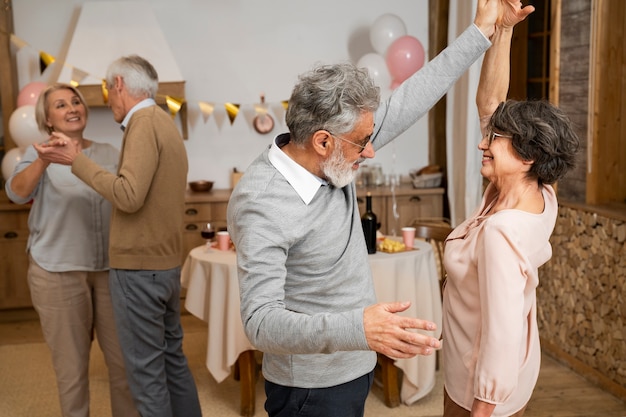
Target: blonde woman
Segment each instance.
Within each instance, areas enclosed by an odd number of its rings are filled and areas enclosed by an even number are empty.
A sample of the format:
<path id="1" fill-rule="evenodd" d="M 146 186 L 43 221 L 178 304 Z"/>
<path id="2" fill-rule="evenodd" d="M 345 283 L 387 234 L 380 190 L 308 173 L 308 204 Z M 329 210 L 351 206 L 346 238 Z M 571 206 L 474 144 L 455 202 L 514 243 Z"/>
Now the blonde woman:
<path id="1" fill-rule="evenodd" d="M 89 417 L 89 357 L 94 334 L 102 350 L 109 373 L 112 415 L 116 417 L 139 415 L 133 402 L 128 385 L 114 320 L 109 290 L 108 268 L 108 247 L 111 204 L 71 173 L 70 167 L 47 162 L 40 158 L 35 148 L 30 145 L 5 186 L 9 198 L 20 205 L 32 201 L 29 219 L 30 236 L 28 242 L 29 259 L 28 280 L 33 304 L 39 315 L 44 338 L 50 350 L 55 371 L 63 417 Z M 86 156 L 113 172 L 117 169 L 119 153 L 112 145 L 93 142 L 83 136 L 88 118 L 88 109 L 80 92 L 69 84 L 54 84 L 41 93 L 36 106 L 36 119 L 40 130 L 49 133 L 51 139 L 60 138 L 76 143 Z"/>

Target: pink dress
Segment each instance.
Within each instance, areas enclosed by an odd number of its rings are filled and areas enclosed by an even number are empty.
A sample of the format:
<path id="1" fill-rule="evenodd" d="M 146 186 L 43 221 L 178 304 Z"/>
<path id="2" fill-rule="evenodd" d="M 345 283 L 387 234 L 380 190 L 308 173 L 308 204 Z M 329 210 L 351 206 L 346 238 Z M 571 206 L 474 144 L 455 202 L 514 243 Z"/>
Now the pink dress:
<path id="1" fill-rule="evenodd" d="M 446 240 L 444 263 L 448 275 L 443 297 L 443 364 L 446 392 L 455 403 L 470 411 L 474 398 L 496 405 L 493 416 L 508 416 L 520 410 L 530 398 L 538 377 L 541 356 L 536 314 L 536 288 L 538 284 L 538 268 L 551 258 L 552 250 L 549 239 L 554 228 L 559 206 L 552 186 L 544 186 L 542 192 L 545 204 L 543 213 L 537 214 L 513 209 L 503 210 L 491 215 L 485 215 L 497 198 L 498 192 L 491 184 L 486 189 L 481 206 L 474 215 L 456 228 Z"/>

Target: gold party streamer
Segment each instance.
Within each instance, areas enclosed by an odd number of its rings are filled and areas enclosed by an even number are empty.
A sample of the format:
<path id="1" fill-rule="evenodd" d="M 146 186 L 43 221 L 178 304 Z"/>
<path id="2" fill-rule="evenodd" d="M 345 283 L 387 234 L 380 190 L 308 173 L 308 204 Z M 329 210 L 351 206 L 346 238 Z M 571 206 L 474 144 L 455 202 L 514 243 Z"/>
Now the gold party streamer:
<path id="1" fill-rule="evenodd" d="M 205 125 L 212 114 L 214 110 L 214 105 L 215 104 L 206 102 L 200 101 L 199 100 L 198 104 L 202 113 L 203 118 Z"/>
<path id="2" fill-rule="evenodd" d="M 167 105 L 173 118 L 179 112 L 181 108 L 186 102 L 184 98 L 165 96 Z M 66 63 L 62 64 L 72 69 L 72 78 L 70 82 L 73 86 L 78 86 L 89 74 Z M 56 58 L 44 51 L 39 51 L 40 70 L 42 74 L 50 65 L 56 62 Z M 214 111 L 215 103 L 203 101 L 198 101 L 205 123 L 206 123 Z M 227 113 L 232 126 L 238 114 L 241 105 L 229 102 L 224 104 Z M 10 41 L 18 50 L 30 45 L 25 41 L 14 34 L 11 34 Z M 262 102 L 253 104 L 256 113 L 261 115 L 269 113 L 269 108 L 267 104 L 263 102 L 263 95 Z M 108 103 L 108 92 L 106 80 L 102 79 L 102 96 L 104 105 Z M 285 112 L 288 108 L 288 100 L 283 100 L 280 103 Z M 275 113 L 278 110 L 274 109 Z"/>
<path id="3" fill-rule="evenodd" d="M 105 79 L 102 79 L 102 84 L 101 82 L 102 90 L 103 102 L 104 104 L 108 104 L 108 92 L 107 83 Z"/>
<path id="4" fill-rule="evenodd" d="M 173 119 L 179 111 L 181 107 L 184 102 L 184 98 L 171 97 L 173 96 L 166 95 L 166 102 L 171 115 L 172 115 Z"/>
<path id="5" fill-rule="evenodd" d="M 240 105 L 240 104 L 229 103 L 225 103 L 224 105 L 227 113 L 229 117 L 231 124 L 232 125 L 239 111 Z"/>
<path id="6" fill-rule="evenodd" d="M 70 84 L 75 87 L 77 87 L 89 74 L 86 72 L 74 67 L 72 67 L 72 74 Z"/>
<path id="7" fill-rule="evenodd" d="M 43 73 L 47 67 L 51 64 L 55 62 L 56 59 L 51 55 L 43 51 L 40 51 L 40 72 Z"/>

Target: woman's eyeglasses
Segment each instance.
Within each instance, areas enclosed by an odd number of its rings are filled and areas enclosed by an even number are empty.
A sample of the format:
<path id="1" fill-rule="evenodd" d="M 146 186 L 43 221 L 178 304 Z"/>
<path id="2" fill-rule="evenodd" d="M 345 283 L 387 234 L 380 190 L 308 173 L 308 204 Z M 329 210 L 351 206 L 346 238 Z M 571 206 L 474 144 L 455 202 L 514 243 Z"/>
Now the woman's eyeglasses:
<path id="1" fill-rule="evenodd" d="M 491 129 L 488 135 L 488 146 L 491 146 L 492 142 L 497 138 L 508 138 L 510 139 L 514 136 L 509 135 L 505 135 L 497 133 L 492 130 Z"/>

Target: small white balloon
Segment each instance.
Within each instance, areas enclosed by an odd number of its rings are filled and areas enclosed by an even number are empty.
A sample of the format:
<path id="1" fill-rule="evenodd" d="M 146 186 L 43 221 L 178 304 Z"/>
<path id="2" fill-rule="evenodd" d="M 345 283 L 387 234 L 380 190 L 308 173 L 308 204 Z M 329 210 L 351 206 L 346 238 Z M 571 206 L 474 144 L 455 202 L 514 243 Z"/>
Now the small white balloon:
<path id="1" fill-rule="evenodd" d="M 35 117 L 35 105 L 24 105 L 14 110 L 9 120 L 9 131 L 13 140 L 20 148 L 24 149 L 33 144 L 43 142 L 49 137 L 39 130 Z"/>
<path id="2" fill-rule="evenodd" d="M 22 149 L 15 147 L 6 152 L 2 160 L 2 165 L 1 167 L 2 171 L 2 175 L 5 181 L 12 175 L 18 163 L 20 162 L 24 155 L 24 151 Z"/>
<path id="3" fill-rule="evenodd" d="M 375 84 L 382 89 L 388 89 L 391 83 L 391 76 L 388 69 L 385 58 L 375 53 L 368 53 L 360 58 L 357 63 L 357 67 L 362 68 L 366 68 L 368 71 Z"/>
<path id="4" fill-rule="evenodd" d="M 388 47 L 397 39 L 403 36 L 407 35 L 407 31 L 406 26 L 402 20 L 397 15 L 391 14 L 383 14 L 375 20 L 370 29 L 370 40 L 373 47 L 376 52 L 384 56 L 386 53 Z"/>

